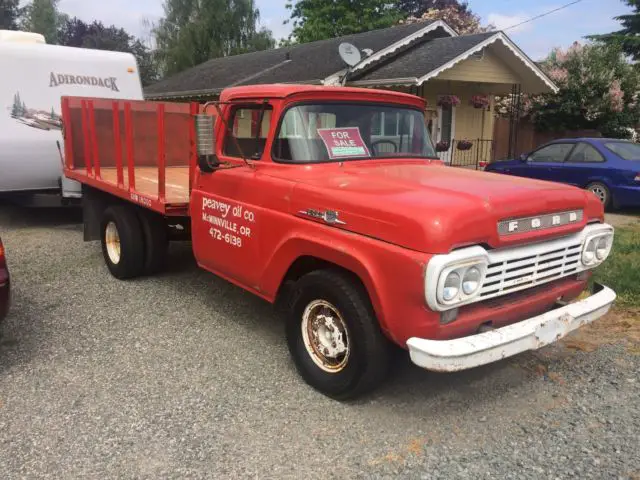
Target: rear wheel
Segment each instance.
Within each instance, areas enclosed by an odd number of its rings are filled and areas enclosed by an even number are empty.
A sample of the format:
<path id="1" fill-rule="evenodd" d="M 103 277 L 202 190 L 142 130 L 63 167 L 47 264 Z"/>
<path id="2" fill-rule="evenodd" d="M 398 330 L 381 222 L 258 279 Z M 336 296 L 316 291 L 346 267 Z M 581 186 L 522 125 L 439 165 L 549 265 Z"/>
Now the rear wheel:
<path id="1" fill-rule="evenodd" d="M 596 196 L 600 201 L 605 209 L 609 209 L 612 205 L 611 196 L 610 192 L 607 186 L 599 182 L 595 182 L 588 185 L 585 189 L 596 195 Z"/>
<path id="2" fill-rule="evenodd" d="M 298 371 L 305 381 L 315 389 L 330 397 L 340 400 L 354 398 L 372 390 L 384 380 L 389 366 L 390 345 L 380 328 L 365 290 L 350 276 L 341 272 L 329 270 L 321 270 L 304 275 L 293 287 L 286 328 L 288 346 Z"/>
<path id="3" fill-rule="evenodd" d="M 153 274 L 162 271 L 166 265 L 168 245 L 168 235 L 166 222 L 162 216 L 150 211 L 139 211 L 139 218 L 144 237 L 145 248 L 144 251 L 144 266 L 143 270 L 145 274 Z"/>
<path id="4" fill-rule="evenodd" d="M 142 273 L 144 265 L 144 246 L 142 229 L 138 217 L 133 209 L 125 206 L 111 206 L 105 210 L 101 224 L 101 239 L 103 256 L 109 270 L 114 277 L 121 279 L 126 279 L 138 276 Z"/>

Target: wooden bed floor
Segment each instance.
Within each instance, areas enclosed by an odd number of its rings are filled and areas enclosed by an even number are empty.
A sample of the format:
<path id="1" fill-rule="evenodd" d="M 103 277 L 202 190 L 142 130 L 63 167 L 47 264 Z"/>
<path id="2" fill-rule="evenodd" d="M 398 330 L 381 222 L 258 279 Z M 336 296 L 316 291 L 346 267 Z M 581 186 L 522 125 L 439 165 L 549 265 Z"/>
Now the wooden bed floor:
<path id="1" fill-rule="evenodd" d="M 173 204 L 189 203 L 189 166 L 182 167 L 166 167 L 165 183 L 166 203 Z M 146 196 L 154 198 L 158 198 L 158 171 L 157 167 L 135 167 L 135 191 Z M 117 185 L 117 172 L 116 168 L 101 168 L 101 176 L 104 181 Z M 126 167 L 124 170 L 124 184 L 128 189 L 128 173 Z"/>

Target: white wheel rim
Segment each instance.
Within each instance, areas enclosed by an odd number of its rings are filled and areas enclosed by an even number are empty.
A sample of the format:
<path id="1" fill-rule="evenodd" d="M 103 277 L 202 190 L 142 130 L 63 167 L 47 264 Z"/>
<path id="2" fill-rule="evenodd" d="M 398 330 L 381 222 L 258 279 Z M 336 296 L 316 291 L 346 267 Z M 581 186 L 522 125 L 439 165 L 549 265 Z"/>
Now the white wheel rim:
<path id="1" fill-rule="evenodd" d="M 606 203 L 607 195 L 607 193 L 603 187 L 599 186 L 595 186 L 591 188 L 591 192 L 595 194 L 600 200 L 603 204 Z"/>
<path id="2" fill-rule="evenodd" d="M 308 354 L 317 366 L 327 373 L 338 373 L 346 367 L 350 353 L 350 342 L 348 329 L 337 308 L 325 300 L 315 300 L 308 304 L 303 313 L 301 327 L 304 345 Z"/>
<path id="3" fill-rule="evenodd" d="M 105 240 L 107 252 L 110 260 L 113 264 L 118 264 L 120 260 L 121 256 L 121 251 L 120 240 L 116 224 L 113 222 L 109 222 L 105 230 Z"/>

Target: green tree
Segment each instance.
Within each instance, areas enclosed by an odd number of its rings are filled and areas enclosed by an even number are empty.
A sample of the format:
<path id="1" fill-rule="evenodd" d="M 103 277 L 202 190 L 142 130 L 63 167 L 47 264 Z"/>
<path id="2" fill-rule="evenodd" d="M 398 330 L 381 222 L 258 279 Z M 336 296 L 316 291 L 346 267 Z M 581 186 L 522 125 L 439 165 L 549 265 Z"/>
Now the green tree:
<path id="1" fill-rule="evenodd" d="M 57 44 L 57 32 L 59 24 L 62 18 L 57 8 L 59 0 L 34 0 L 25 7 L 25 14 L 23 28 L 29 31 L 39 33 L 43 35 L 48 43 Z"/>
<path id="2" fill-rule="evenodd" d="M 152 30 L 157 48 L 156 55 L 164 74 L 170 75 L 202 63 L 213 58 L 272 48 L 276 45 L 270 31 L 264 28 L 258 29 L 259 13 L 253 0 L 209 0 L 205 1 L 183 0 L 164 0 L 164 17 Z"/>
<path id="3" fill-rule="evenodd" d="M 632 13 L 614 17 L 614 19 L 619 21 L 623 27 L 622 29 L 608 34 L 600 35 L 592 35 L 586 38 L 600 42 L 609 44 L 616 43 L 621 45 L 623 52 L 635 61 L 640 60 L 640 0 L 623 0 L 627 5 L 633 9 Z"/>
<path id="4" fill-rule="evenodd" d="M 285 7 L 291 11 L 290 19 L 284 23 L 292 22 L 293 28 L 288 43 L 303 43 L 342 36 L 391 26 L 397 23 L 403 16 L 402 12 L 392 3 L 387 0 L 299 0 L 295 3 L 287 3 Z"/>
<path id="5" fill-rule="evenodd" d="M 57 36 L 59 44 L 73 47 L 115 51 L 132 53 L 136 58 L 143 85 L 148 85 L 158 80 L 157 68 L 152 52 L 138 39 L 128 33 L 124 29 L 113 26 L 106 26 L 98 21 L 86 23 L 75 17 L 73 18 L 64 18 L 59 27 Z"/>
<path id="6" fill-rule="evenodd" d="M 20 18 L 22 13 L 19 4 L 19 0 L 0 0 L 0 29 L 12 30 L 16 30 L 18 27 L 18 22 Z"/>
<path id="7" fill-rule="evenodd" d="M 20 100 L 19 93 L 15 93 L 17 94 L 14 94 L 14 100 L 12 105 L 11 116 L 16 117 L 17 117 L 21 116 L 22 110 L 22 104 Z"/>

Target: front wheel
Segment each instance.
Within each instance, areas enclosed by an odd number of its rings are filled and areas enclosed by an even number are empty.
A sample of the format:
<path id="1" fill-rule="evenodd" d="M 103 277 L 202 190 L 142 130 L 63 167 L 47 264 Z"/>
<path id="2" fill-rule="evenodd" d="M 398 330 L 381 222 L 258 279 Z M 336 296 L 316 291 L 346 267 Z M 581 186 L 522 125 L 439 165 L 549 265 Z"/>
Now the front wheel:
<path id="1" fill-rule="evenodd" d="M 350 276 L 338 271 L 322 270 L 304 275 L 293 287 L 286 328 L 288 346 L 299 373 L 310 386 L 330 397 L 340 400 L 354 398 L 372 390 L 383 381 L 388 370 L 390 349 L 389 342 L 381 331 L 365 290 Z"/>

